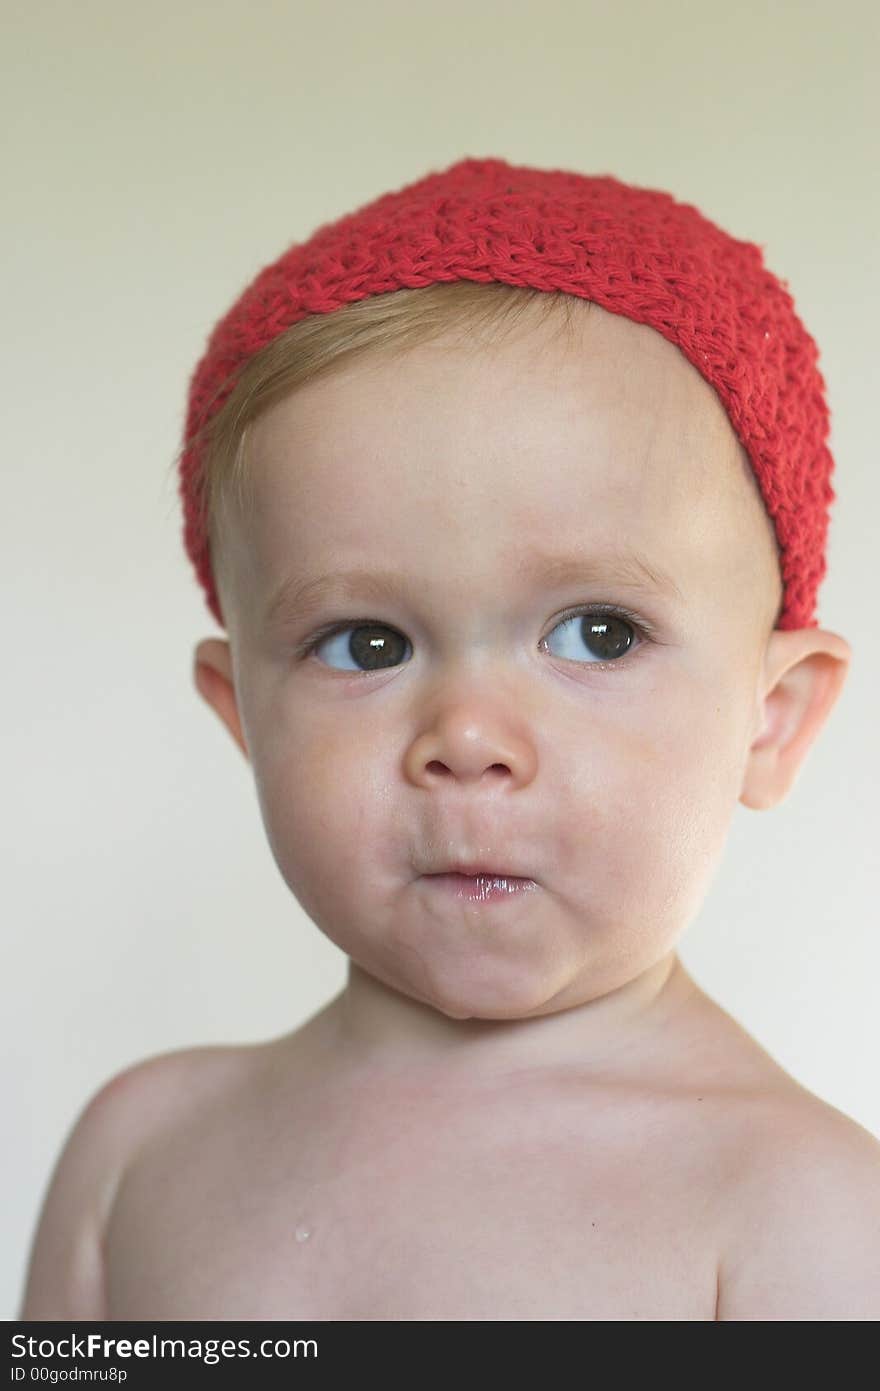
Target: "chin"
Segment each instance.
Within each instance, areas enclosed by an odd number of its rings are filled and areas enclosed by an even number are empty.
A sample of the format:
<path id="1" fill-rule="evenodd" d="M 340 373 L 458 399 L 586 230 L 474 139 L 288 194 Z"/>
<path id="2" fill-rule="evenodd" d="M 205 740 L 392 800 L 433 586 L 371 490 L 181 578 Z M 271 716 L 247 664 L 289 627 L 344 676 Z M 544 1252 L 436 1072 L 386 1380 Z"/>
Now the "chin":
<path id="1" fill-rule="evenodd" d="M 457 981 L 435 978 L 431 981 L 431 994 L 426 1001 L 452 1020 L 519 1020 L 540 1011 L 546 1006 L 548 1000 L 559 993 L 557 986 L 544 981 L 516 976 L 505 980 L 489 972 L 484 977 L 475 979 L 472 973 L 466 980 Z"/>

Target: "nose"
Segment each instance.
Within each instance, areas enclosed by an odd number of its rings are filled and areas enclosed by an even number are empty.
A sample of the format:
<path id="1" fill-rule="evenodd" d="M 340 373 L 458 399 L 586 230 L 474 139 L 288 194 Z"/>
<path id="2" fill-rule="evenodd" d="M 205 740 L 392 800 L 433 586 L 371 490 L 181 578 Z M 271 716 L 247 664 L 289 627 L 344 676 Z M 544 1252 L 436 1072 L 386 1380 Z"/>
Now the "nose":
<path id="1" fill-rule="evenodd" d="M 447 713 L 413 741 L 405 754 L 405 773 L 415 785 L 430 788 L 443 779 L 454 778 L 463 782 L 478 782 L 483 778 L 507 782 L 511 788 L 527 785 L 535 776 L 537 759 L 533 742 L 514 730 L 510 719 L 497 713 L 466 711 L 460 708 Z"/>

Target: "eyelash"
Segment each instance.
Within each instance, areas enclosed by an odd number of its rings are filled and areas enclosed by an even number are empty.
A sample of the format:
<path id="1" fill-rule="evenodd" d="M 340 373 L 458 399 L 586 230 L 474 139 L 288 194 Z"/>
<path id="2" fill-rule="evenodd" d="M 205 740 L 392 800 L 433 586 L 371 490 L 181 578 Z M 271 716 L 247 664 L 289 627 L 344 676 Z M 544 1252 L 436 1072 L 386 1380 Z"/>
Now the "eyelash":
<path id="1" fill-rule="evenodd" d="M 657 642 L 656 632 L 651 625 L 622 606 L 595 604 L 577 606 L 565 611 L 555 620 L 550 632 L 571 618 L 592 614 L 596 614 L 620 618 L 632 627 L 643 640 Z M 324 640 L 342 631 L 361 626 L 375 626 L 388 628 L 392 631 L 399 632 L 394 626 L 371 618 L 361 618 L 332 623 L 319 630 L 294 649 L 295 660 L 307 659 Z M 622 658 L 618 658 L 613 661 L 582 663 L 590 668 L 607 669 L 621 665 Z M 383 670 L 393 670 L 380 668 L 375 671 L 349 671 L 336 673 L 347 676 L 372 676 Z"/>

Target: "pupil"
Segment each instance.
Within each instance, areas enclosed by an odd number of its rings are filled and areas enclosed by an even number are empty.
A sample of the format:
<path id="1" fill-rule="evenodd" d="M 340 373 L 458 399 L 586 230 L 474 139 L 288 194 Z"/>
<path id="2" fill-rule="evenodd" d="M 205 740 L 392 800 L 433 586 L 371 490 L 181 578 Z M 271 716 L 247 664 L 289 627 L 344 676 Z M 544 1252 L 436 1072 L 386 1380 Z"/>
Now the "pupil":
<path id="1" fill-rule="evenodd" d="M 391 630 L 378 626 L 361 626 L 352 630 L 349 640 L 349 652 L 355 662 L 368 669 L 378 669 L 381 665 L 381 658 L 386 657 L 390 660 L 385 664 L 394 665 L 399 663 L 405 650 L 405 640 Z"/>
<path id="2" fill-rule="evenodd" d="M 624 620 L 609 615 L 604 618 L 597 620 L 582 615 L 583 637 L 586 645 L 592 650 L 598 649 L 597 655 L 603 660 L 619 656 L 626 652 L 631 644 L 630 627 Z"/>

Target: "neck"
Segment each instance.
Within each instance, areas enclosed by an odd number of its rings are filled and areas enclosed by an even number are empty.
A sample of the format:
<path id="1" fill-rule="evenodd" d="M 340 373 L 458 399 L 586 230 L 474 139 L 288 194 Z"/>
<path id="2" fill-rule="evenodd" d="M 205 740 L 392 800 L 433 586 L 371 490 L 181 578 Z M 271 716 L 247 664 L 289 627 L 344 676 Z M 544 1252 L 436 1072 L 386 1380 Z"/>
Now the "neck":
<path id="1" fill-rule="evenodd" d="M 350 959 L 346 986 L 327 1008 L 324 1021 L 335 1028 L 335 1042 L 360 1063 L 406 1069 L 424 1066 L 455 1072 L 460 1068 L 473 1077 L 482 1070 L 488 1075 L 569 1066 L 596 1073 L 624 1067 L 627 1058 L 634 1063 L 660 1029 L 700 991 L 672 951 L 622 986 L 598 997 L 559 1011 L 513 1020 L 454 1019 L 382 982 Z"/>

